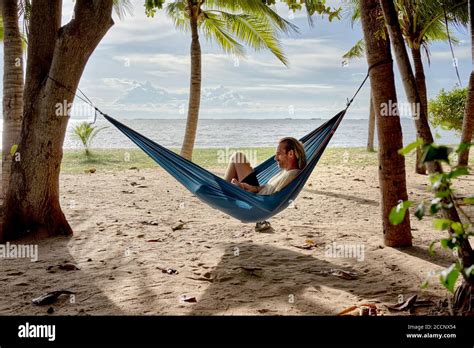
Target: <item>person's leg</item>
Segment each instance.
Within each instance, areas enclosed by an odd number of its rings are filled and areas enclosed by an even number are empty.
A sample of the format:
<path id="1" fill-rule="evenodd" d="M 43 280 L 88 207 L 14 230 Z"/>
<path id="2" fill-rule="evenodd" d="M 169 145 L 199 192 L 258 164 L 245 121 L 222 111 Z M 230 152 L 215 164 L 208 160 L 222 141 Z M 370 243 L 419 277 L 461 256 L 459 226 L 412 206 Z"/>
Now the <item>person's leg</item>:
<path id="1" fill-rule="evenodd" d="M 235 152 L 231 158 L 225 174 L 224 179 L 229 182 L 234 178 L 240 182 L 242 180 L 251 173 L 253 172 L 253 168 L 247 160 L 244 154 L 240 152 Z"/>

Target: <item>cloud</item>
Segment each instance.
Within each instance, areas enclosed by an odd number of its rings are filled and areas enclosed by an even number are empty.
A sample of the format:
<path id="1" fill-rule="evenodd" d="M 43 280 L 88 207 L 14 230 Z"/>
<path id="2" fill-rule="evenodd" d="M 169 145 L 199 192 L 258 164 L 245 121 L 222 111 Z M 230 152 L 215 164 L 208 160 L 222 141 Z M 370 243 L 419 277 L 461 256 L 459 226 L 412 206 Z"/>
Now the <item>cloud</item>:
<path id="1" fill-rule="evenodd" d="M 187 103 L 189 97 L 187 92 L 178 91 L 174 91 L 160 87 L 155 86 L 149 81 L 141 82 L 121 80 L 111 81 L 109 79 L 108 83 L 114 82 L 129 87 L 123 94 L 112 103 L 116 106 L 121 105 L 131 107 L 150 107 L 154 109 L 157 107 L 168 107 L 174 111 L 182 107 L 182 105 Z M 233 90 L 221 85 L 214 87 L 207 87 L 202 89 L 201 94 L 201 106 L 204 108 L 223 108 L 240 107 L 248 105 L 255 105 L 255 103 Z"/>

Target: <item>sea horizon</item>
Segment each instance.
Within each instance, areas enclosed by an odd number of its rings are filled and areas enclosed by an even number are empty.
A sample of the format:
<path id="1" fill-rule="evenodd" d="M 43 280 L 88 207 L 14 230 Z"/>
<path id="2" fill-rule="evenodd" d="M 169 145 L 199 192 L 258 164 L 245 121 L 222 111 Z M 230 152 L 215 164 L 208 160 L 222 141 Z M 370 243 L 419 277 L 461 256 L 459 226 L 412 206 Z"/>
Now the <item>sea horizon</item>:
<path id="1" fill-rule="evenodd" d="M 213 119 L 205 118 L 199 120 L 195 144 L 195 148 L 250 148 L 275 146 L 279 139 L 288 136 L 299 138 L 323 124 L 327 119 L 320 118 L 306 119 L 293 118 L 279 119 Z M 161 145 L 171 148 L 181 148 L 186 124 L 186 119 L 118 119 L 123 123 Z M 328 147 L 363 147 L 367 146 L 368 130 L 368 119 L 360 119 L 344 118 L 329 144 Z M 111 124 L 99 117 L 94 125 L 99 128 L 103 128 L 92 142 L 92 148 L 105 149 L 129 149 L 137 146 Z M 63 149 L 81 149 L 82 145 L 73 135 L 73 127 L 82 122 L 91 122 L 93 120 L 71 119 L 68 124 Z M 409 118 L 401 118 L 404 146 L 416 140 L 416 132 L 413 120 Z M 436 143 L 451 144 L 459 143 L 460 137 L 456 132 L 433 128 L 433 135 L 439 134 L 441 138 L 435 138 Z M 374 144 L 377 145 L 377 132 L 375 138 Z M 0 122 L 0 136 L 2 127 Z"/>

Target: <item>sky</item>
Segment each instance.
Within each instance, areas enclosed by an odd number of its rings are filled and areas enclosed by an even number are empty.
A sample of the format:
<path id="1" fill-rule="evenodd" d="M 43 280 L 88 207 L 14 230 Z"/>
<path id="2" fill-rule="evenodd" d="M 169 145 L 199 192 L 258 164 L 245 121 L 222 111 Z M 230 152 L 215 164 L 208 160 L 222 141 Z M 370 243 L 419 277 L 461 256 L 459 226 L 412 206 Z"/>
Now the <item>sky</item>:
<path id="1" fill-rule="evenodd" d="M 236 58 L 226 54 L 216 45 L 201 36 L 202 54 L 202 96 L 200 118 L 300 118 L 305 119 L 330 117 L 345 107 L 346 100 L 352 96 L 365 76 L 368 67 L 365 58 L 353 60 L 348 66 L 342 66 L 342 55 L 363 36 L 359 24 L 352 26 L 344 11 L 341 20 L 330 21 L 318 15 L 314 16 L 314 25 L 310 28 L 305 12 L 292 13 L 280 3 L 276 8 L 280 15 L 299 27 L 299 33 L 281 37 L 281 43 L 290 63 L 289 67 L 285 66 L 270 53 L 247 50 L 246 58 Z M 101 110 L 118 118 L 141 119 L 186 118 L 190 68 L 190 34 L 177 30 L 162 10 L 153 18 L 147 18 L 144 12 L 143 0 L 133 0 L 134 12 L 121 19 L 114 15 L 115 24 L 109 31 L 91 56 L 81 79 L 80 88 Z M 457 82 L 448 43 L 433 43 L 431 47 L 431 65 L 425 61 L 429 97 L 435 96 L 441 88 L 451 89 Z M 454 32 L 460 43 L 454 47 L 463 85 L 467 84 L 471 67 L 470 42 L 467 30 Z M 368 83 L 357 98 L 346 118 L 368 119 L 369 89 Z M 76 102 L 72 118 L 90 118 L 93 113 Z M 63 0 L 63 25 L 70 20 L 74 5 L 72 1 Z M 405 100 L 403 86 L 397 77 L 397 89 L 400 102 Z M 336 7 L 343 5 L 342 1 L 330 0 L 327 4 Z"/>

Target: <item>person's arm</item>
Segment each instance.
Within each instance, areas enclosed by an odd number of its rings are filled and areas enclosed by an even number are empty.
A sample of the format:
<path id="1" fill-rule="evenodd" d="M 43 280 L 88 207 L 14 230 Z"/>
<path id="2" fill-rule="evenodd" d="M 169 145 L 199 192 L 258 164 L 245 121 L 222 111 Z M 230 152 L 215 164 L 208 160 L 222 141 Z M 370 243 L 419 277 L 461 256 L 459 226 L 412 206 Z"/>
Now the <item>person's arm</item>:
<path id="1" fill-rule="evenodd" d="M 239 186 L 243 189 L 250 192 L 257 193 L 264 187 L 262 186 L 256 186 L 250 185 L 246 183 L 240 183 Z"/>

